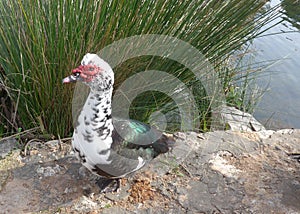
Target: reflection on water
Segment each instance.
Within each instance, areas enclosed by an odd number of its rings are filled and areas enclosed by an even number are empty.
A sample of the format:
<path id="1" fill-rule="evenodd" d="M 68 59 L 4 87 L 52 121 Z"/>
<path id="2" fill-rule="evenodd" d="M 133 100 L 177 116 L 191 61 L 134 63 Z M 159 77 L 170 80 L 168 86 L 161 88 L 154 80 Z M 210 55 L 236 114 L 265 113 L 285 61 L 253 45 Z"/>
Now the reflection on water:
<path id="1" fill-rule="evenodd" d="M 284 14 L 286 15 L 282 18 L 292 24 L 295 27 L 299 29 L 300 29 L 300 0 L 285 0 L 281 2 L 282 7 L 284 10 Z"/>
<path id="2" fill-rule="evenodd" d="M 285 21 L 264 33 L 267 34 L 272 34 L 280 32 L 286 32 L 295 31 L 292 33 L 284 33 L 267 36 L 255 39 L 253 47 L 257 52 L 255 58 L 258 63 L 265 60 L 277 60 L 277 63 L 267 69 L 267 75 L 259 78 L 259 84 L 263 87 L 269 84 L 269 91 L 263 96 L 262 100 L 257 107 L 255 111 L 254 116 L 262 122 L 268 127 L 273 128 L 300 128 L 300 46 L 300 33 L 299 29 L 300 23 L 300 0 L 286 0 L 282 2 L 282 6 L 285 10 L 282 18 Z M 271 6 L 278 4 L 280 0 L 271 0 Z"/>

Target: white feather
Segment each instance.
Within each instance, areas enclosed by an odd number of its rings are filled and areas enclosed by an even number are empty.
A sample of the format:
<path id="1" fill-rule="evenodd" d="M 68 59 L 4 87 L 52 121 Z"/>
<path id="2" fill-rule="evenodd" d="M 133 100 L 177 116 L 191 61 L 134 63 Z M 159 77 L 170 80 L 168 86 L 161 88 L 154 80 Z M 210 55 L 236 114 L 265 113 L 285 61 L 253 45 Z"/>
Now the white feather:
<path id="1" fill-rule="evenodd" d="M 114 80 L 114 76 L 113 71 L 109 64 L 101 58 L 96 54 L 87 53 L 83 58 L 81 62 L 81 65 L 85 65 L 90 64 L 97 65 L 97 66 L 102 68 L 103 69 L 108 73 L 109 73 L 112 79 L 113 82 Z"/>

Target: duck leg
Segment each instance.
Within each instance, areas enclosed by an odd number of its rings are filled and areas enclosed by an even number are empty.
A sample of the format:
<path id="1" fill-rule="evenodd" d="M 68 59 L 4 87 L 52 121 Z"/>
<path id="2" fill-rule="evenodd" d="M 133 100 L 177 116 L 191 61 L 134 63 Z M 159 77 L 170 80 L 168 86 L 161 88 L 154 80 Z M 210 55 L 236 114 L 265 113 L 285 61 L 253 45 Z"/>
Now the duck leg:
<path id="1" fill-rule="evenodd" d="M 100 190 L 100 194 L 101 193 L 118 192 L 120 188 L 121 184 L 120 183 L 120 178 L 113 179 L 101 177 L 97 179 L 96 184 L 99 186 Z"/>

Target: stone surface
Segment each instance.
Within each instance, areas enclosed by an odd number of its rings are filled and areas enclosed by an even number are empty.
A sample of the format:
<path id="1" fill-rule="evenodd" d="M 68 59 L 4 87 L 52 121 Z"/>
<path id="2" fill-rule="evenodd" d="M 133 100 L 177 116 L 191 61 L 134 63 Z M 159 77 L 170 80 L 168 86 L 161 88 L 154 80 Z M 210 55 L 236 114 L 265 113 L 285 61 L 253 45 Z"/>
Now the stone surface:
<path id="1" fill-rule="evenodd" d="M 1 213 L 159 213 L 300 213 L 300 130 L 289 129 L 269 132 L 266 130 L 241 132 L 232 130 L 224 131 L 217 131 L 203 134 L 193 133 L 175 133 L 176 145 L 170 153 L 158 157 L 137 173 L 121 180 L 121 191 L 113 193 L 102 194 L 96 184 L 97 177 L 84 170 L 79 170 L 81 166 L 71 153 L 69 142 L 64 143 L 56 141 L 48 143 L 32 142 L 27 147 L 26 151 L 14 150 L 4 159 L 0 160 L 0 207 Z"/>
<path id="2" fill-rule="evenodd" d="M 255 132 L 266 130 L 264 126 L 257 121 L 251 114 L 241 111 L 233 107 L 225 106 L 224 106 L 220 112 L 221 120 L 225 122 L 230 126 L 230 130 L 237 131 L 257 131 Z"/>
<path id="3" fill-rule="evenodd" d="M 9 139 L 1 140 L 0 141 L 0 159 L 5 158 L 13 149 L 17 149 L 18 147 L 17 140 L 13 138 L 7 138 Z"/>

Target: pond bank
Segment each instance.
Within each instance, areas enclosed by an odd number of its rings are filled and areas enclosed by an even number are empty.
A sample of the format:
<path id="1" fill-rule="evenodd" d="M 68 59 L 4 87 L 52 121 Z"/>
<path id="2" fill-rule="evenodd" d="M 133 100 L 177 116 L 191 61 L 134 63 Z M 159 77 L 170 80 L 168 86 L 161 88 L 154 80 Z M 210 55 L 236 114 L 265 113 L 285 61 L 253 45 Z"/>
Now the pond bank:
<path id="1" fill-rule="evenodd" d="M 99 189 L 95 184 L 96 177 L 84 170 L 70 152 L 70 144 L 53 141 L 43 144 L 32 141 L 28 147 L 28 155 L 21 158 L 19 150 L 15 150 L 0 161 L 0 211 L 6 213 L 33 213 L 43 211 L 40 213 L 136 213 L 137 209 L 139 213 L 247 213 L 295 213 L 300 211 L 300 130 L 287 129 L 275 131 L 266 130 L 254 131 L 249 130 L 241 131 L 232 130 L 224 131 L 217 131 L 201 134 L 192 132 L 188 133 L 175 133 L 176 145 L 170 153 L 157 158 L 141 171 L 121 181 L 121 190 L 117 193 L 99 193 Z"/>

